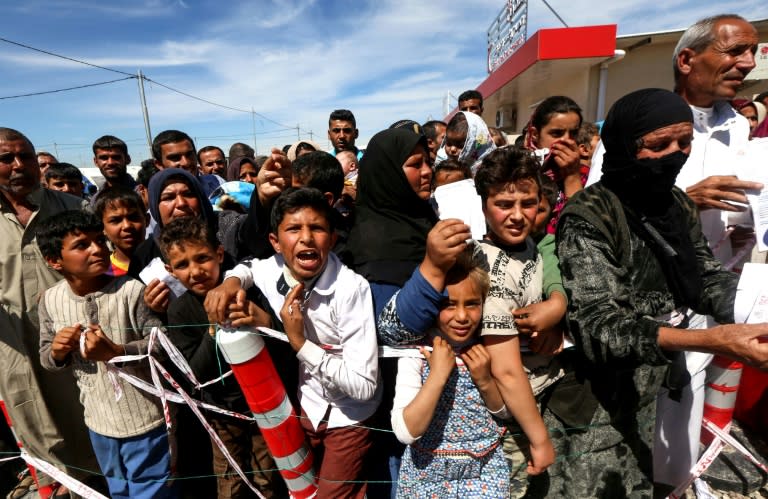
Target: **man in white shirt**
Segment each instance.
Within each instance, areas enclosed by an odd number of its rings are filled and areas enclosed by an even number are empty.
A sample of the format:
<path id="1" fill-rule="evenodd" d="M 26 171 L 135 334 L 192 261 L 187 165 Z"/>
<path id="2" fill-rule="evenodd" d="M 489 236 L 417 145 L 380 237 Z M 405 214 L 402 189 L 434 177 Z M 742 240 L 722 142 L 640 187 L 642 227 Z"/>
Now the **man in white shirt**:
<path id="1" fill-rule="evenodd" d="M 758 38 L 756 29 L 744 19 L 732 13 L 702 19 L 688 28 L 680 38 L 673 55 L 675 90 L 691 107 L 694 118 L 694 138 L 690 155 L 677 178 L 676 185 L 687 192 L 700 210 L 702 229 L 715 256 L 722 262 L 728 262 L 744 240 L 752 236 L 752 229 L 739 227 L 743 223 L 751 226 L 745 190 L 760 189 L 762 184 L 740 179 L 736 167 L 748 144 L 749 123 L 731 107 L 729 100 L 735 97 L 745 78 L 754 67 Z M 686 480 L 688 472 L 697 459 L 704 398 L 705 371 L 712 355 L 687 351 L 686 360 L 692 382 L 679 401 L 672 400 L 664 390 L 658 399 L 656 443 L 654 450 L 654 478 L 656 482 L 676 486 Z M 588 185 L 600 179 L 603 149 L 601 144 L 595 152 Z M 713 319 L 692 314 L 688 328 L 702 328 L 714 326 Z"/>

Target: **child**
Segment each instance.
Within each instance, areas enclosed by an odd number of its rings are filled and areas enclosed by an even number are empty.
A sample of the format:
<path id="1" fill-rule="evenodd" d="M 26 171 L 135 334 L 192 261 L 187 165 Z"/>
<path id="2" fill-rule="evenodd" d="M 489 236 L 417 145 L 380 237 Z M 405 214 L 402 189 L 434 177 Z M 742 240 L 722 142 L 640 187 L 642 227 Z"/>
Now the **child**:
<path id="1" fill-rule="evenodd" d="M 467 164 L 454 159 L 448 159 L 441 162 L 434 168 L 432 191 L 441 186 L 467 179 L 472 178 L 471 170 Z"/>
<path id="2" fill-rule="evenodd" d="M 428 286 L 420 279 L 412 279 L 399 291 L 436 318 L 425 339 L 433 346 L 432 352 L 421 348 L 426 360 L 407 358 L 399 359 L 395 400 L 392 412 L 392 427 L 399 440 L 408 445 L 402 461 L 398 483 L 397 497 L 507 497 L 509 490 L 509 470 L 500 445 L 504 427 L 492 417 L 509 417 L 490 371 L 490 357 L 476 336 L 481 321 L 483 303 L 490 285 L 483 254 L 469 247 L 462 252 L 445 277 L 445 295 Z M 407 326 L 398 319 L 397 296 L 390 300 L 384 314 L 395 316 L 395 320 L 380 324 L 381 336 L 402 335 Z M 457 355 L 464 362 L 457 366 Z"/>
<path id="3" fill-rule="evenodd" d="M 227 303 L 240 287 L 247 288 L 255 284 L 266 296 L 273 310 L 278 310 L 286 333 L 300 363 L 299 397 L 302 417 L 301 422 L 319 465 L 319 498 L 365 497 L 367 484 L 361 480 L 364 457 L 370 447 L 371 436 L 365 422 L 375 411 L 381 398 L 378 380 L 378 354 L 371 293 L 367 281 L 344 266 L 331 251 L 335 241 L 334 216 L 326 198 L 316 188 L 287 189 L 276 201 L 272 213 L 270 241 L 278 254 L 268 259 L 251 261 L 249 266 L 241 264 L 227 274 L 221 303 Z M 208 314 L 218 310 L 218 303 L 207 299 Z"/>
<path id="4" fill-rule="evenodd" d="M 175 487 L 166 482 L 170 477 L 170 454 L 162 409 L 158 399 L 125 383 L 121 383 L 122 395 L 116 402 L 114 388 L 107 375 L 105 362 L 117 356 L 147 353 L 149 333 L 152 327 L 161 325 L 144 304 L 142 284 L 126 276 L 116 278 L 105 273 L 109 265 L 109 252 L 101 223 L 93 214 L 75 210 L 63 212 L 38 230 L 37 243 L 48 264 L 63 275 L 64 279 L 43 293 L 39 306 L 40 328 L 40 356 L 42 365 L 53 372 L 72 366 L 81 393 L 80 397 L 93 448 L 113 498 L 151 497 L 156 498 L 176 497 Z M 149 381 L 150 375 L 147 361 L 126 364 L 123 369 L 130 374 Z"/>
<path id="5" fill-rule="evenodd" d="M 588 176 L 593 154 L 600 140 L 599 129 L 594 123 L 588 122 L 583 122 L 580 127 L 575 139 L 579 152 L 581 164 L 581 176 Z"/>
<path id="6" fill-rule="evenodd" d="M 443 145 L 438 151 L 434 166 L 447 159 L 455 159 L 465 162 L 471 166 L 473 172 L 477 169 L 483 157 L 496 148 L 487 126 L 482 118 L 473 113 L 465 112 L 458 112 L 448 123 Z"/>
<path id="7" fill-rule="evenodd" d="M 528 337 L 520 337 L 517 320 L 525 317 L 514 317 L 510 311 L 540 302 L 542 298 L 543 270 L 542 258 L 530 236 L 539 206 L 540 182 L 538 162 L 531 154 L 515 147 L 498 149 L 485 158 L 475 178 L 476 189 L 483 202 L 483 210 L 489 230 L 487 237 L 481 244 L 488 260 L 491 277 L 491 288 L 483 310 L 482 339 L 491 356 L 491 369 L 505 403 L 530 440 L 533 465 L 528 467 L 528 474 L 539 474 L 554 461 L 553 449 L 532 396 L 538 394 L 555 382 L 562 374 L 558 364 L 552 357 L 533 353 L 529 347 Z M 544 316 L 553 325 L 559 323 L 565 312 L 564 307 Z M 515 404 L 519 400 L 524 401 L 521 419 L 515 411 Z"/>
<path id="8" fill-rule="evenodd" d="M 546 355 L 555 355 L 563 348 L 563 335 L 558 317 L 562 318 L 567 307 L 567 299 L 560 274 L 559 262 L 555 253 L 555 235 L 547 233 L 547 227 L 553 215 L 553 208 L 557 202 L 559 189 L 556 183 L 547 176 L 541 176 L 541 196 L 531 235 L 542 258 L 543 268 L 543 301 L 511 311 L 519 332 L 530 335 L 529 347 L 535 352 Z"/>
<path id="9" fill-rule="evenodd" d="M 68 163 L 56 163 L 47 169 L 45 176 L 46 187 L 49 189 L 68 193 L 77 197 L 82 198 L 84 193 L 83 176 L 78 168 Z"/>
<path id="10" fill-rule="evenodd" d="M 207 293 L 221 282 L 221 266 L 225 252 L 210 227 L 202 220 L 194 218 L 181 218 L 172 221 L 162 229 L 159 243 L 167 263 L 166 267 L 188 290 L 169 305 L 168 313 L 169 337 L 188 361 L 196 377 L 202 382 L 217 378 L 226 362 L 218 352 L 214 337 L 215 329 L 207 327 L 208 319 L 202 303 Z M 215 413 L 209 413 L 208 420 L 232 456 L 246 473 L 252 474 L 254 483 L 265 497 L 270 498 L 283 489 L 282 480 L 274 471 L 277 467 L 258 428 L 254 423 Z M 204 401 L 235 412 L 248 413 L 249 409 L 239 385 L 232 376 L 200 390 L 196 395 Z M 218 498 L 252 497 L 252 493 L 233 470 L 218 447 L 213 445 L 213 470 L 217 477 Z M 269 316 L 249 301 L 244 306 L 232 305 L 230 315 L 233 327 L 271 325 Z"/>
<path id="11" fill-rule="evenodd" d="M 145 206 L 139 194 L 126 188 L 112 187 L 100 192 L 94 207 L 94 212 L 104 225 L 104 233 L 114 249 L 110 257 L 110 267 L 107 273 L 115 277 L 124 275 L 127 273 L 131 258 L 136 248 L 144 241 L 147 222 L 148 218 Z"/>

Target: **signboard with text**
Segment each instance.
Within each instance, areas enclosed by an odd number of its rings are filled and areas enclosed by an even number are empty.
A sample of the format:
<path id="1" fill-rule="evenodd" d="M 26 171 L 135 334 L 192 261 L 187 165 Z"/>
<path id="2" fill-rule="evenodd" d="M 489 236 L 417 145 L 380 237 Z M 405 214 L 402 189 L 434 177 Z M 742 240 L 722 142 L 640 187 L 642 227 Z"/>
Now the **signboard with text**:
<path id="1" fill-rule="evenodd" d="M 498 67 L 521 46 L 525 43 L 527 36 L 527 0 L 507 0 L 506 5 L 490 26 L 488 32 L 488 73 L 492 72 Z"/>
<path id="2" fill-rule="evenodd" d="M 757 49 L 755 56 L 756 67 L 752 70 L 746 78 L 748 80 L 761 80 L 768 79 L 768 43 L 759 43 Z"/>

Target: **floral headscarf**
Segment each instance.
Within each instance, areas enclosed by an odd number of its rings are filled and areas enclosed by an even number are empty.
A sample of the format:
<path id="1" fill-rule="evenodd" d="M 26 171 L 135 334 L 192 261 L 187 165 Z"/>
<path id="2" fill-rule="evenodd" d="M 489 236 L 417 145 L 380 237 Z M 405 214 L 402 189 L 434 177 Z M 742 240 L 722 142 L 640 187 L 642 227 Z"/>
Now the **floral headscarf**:
<path id="1" fill-rule="evenodd" d="M 473 113 L 460 111 L 466 119 L 468 127 L 467 134 L 463 148 L 458 158 L 459 161 L 470 165 L 473 173 L 474 174 L 484 157 L 492 151 L 496 149 L 493 139 L 484 120 L 479 116 Z M 445 151 L 445 137 L 437 153 L 435 161 L 435 165 L 449 158 Z"/>

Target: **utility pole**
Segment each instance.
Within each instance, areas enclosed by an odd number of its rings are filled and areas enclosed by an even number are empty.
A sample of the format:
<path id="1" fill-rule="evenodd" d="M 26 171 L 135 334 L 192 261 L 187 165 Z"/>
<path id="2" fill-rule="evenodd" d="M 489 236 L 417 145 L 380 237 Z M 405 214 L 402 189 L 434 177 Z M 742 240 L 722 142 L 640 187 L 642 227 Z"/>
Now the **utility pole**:
<path id="1" fill-rule="evenodd" d="M 58 160 L 59 154 L 56 141 L 52 144 L 54 145 L 54 149 L 57 160 Z"/>
<path id="2" fill-rule="evenodd" d="M 144 90 L 143 82 L 144 78 L 141 70 L 138 70 L 137 74 L 140 98 L 144 122 L 146 136 L 150 157 L 153 157 L 152 148 L 152 136 L 150 126 L 149 118 Z"/>
<path id="3" fill-rule="evenodd" d="M 258 154 L 257 150 L 256 129 L 256 123 L 255 116 L 256 116 L 254 108 L 252 106 L 252 126 L 253 136 L 254 148 L 255 154 Z"/>
<path id="4" fill-rule="evenodd" d="M 296 128 L 297 130 L 297 140 L 300 140 L 300 127 L 298 123 L 297 124 Z"/>

